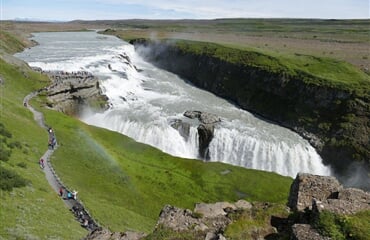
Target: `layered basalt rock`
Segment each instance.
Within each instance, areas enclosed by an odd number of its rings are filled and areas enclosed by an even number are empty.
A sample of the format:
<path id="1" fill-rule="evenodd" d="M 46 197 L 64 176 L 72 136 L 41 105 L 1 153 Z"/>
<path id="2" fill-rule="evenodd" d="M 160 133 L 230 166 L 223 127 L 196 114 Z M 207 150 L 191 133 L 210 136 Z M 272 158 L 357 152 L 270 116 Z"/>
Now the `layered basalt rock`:
<path id="1" fill-rule="evenodd" d="M 83 71 L 75 72 L 53 71 L 44 71 L 37 69 L 33 69 L 48 75 L 53 82 L 52 85 L 45 89 L 47 93 L 47 104 L 49 108 L 68 114 L 68 115 L 79 116 L 84 109 L 84 108 L 88 107 L 96 111 L 100 111 L 108 108 L 108 99 L 102 92 L 98 79 L 90 73 Z"/>

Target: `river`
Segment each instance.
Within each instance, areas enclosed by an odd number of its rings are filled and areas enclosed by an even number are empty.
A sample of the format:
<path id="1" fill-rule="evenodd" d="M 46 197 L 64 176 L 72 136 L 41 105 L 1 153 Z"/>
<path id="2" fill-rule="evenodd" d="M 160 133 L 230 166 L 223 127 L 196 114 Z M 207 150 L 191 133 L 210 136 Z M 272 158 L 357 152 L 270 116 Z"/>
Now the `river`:
<path id="1" fill-rule="evenodd" d="M 210 156 L 210 161 L 218 161 L 250 168 L 276 172 L 282 175 L 295 177 L 298 172 L 304 172 L 322 175 L 330 175 L 330 168 L 323 165 L 322 160 L 313 147 L 305 140 L 293 131 L 260 119 L 248 112 L 239 108 L 231 103 L 208 92 L 197 88 L 176 75 L 160 69 L 145 61 L 137 54 L 131 45 L 113 36 L 100 35 L 95 32 L 60 32 L 58 33 L 34 33 L 33 39 L 40 44 L 15 55 L 19 58 L 25 60 L 30 66 L 39 67 L 46 71 L 59 70 L 71 72 L 82 71 L 89 71 L 100 79 L 104 93 L 108 96 L 111 107 L 103 113 L 95 113 L 87 110 L 80 119 L 86 123 L 116 131 L 131 137 L 136 140 L 156 147 L 172 155 L 187 158 L 198 158 L 198 143 L 197 122 L 182 116 L 186 110 L 198 110 L 218 115 L 223 120 L 215 126 L 214 137 L 209 146 Z M 185 139 L 170 125 L 176 118 L 191 124 L 189 138 Z"/>

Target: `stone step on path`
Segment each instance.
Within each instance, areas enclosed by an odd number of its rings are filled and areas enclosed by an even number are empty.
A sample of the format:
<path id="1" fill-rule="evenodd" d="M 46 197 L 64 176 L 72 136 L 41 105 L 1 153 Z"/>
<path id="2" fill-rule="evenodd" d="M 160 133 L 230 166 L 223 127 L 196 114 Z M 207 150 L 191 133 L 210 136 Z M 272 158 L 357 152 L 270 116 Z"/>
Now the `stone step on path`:
<path id="1" fill-rule="evenodd" d="M 71 192 L 60 179 L 57 175 L 51 164 L 50 159 L 55 150 L 58 146 L 56 142 L 56 137 L 54 131 L 50 131 L 51 129 L 45 123 L 44 118 L 42 113 L 37 111 L 29 104 L 29 100 L 38 95 L 42 90 L 30 93 L 26 96 L 23 101 L 23 105 L 29 109 L 34 115 L 34 119 L 38 124 L 41 127 L 48 131 L 49 137 L 49 146 L 47 151 L 43 154 L 41 158 L 46 162 L 43 169 L 46 178 L 48 182 L 54 191 L 58 194 L 61 188 L 63 189 L 63 194 L 61 198 L 69 209 L 71 211 L 72 211 L 76 218 L 81 224 L 84 227 L 90 231 L 93 231 L 100 228 L 99 226 L 84 207 L 82 203 L 76 199 L 67 199 L 67 192 Z M 51 138 L 55 139 L 55 146 L 52 147 L 50 146 Z"/>

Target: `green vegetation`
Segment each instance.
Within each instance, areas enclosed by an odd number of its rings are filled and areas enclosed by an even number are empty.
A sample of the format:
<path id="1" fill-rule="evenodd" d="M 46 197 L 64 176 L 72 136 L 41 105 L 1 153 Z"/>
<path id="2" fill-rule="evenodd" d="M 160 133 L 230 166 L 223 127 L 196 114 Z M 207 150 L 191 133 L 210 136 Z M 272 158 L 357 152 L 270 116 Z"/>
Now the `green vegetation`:
<path id="1" fill-rule="evenodd" d="M 370 239 L 370 210 L 347 216 L 343 216 L 335 214 L 325 211 L 321 213 L 319 219 L 313 223 L 315 226 L 323 235 L 331 237 L 333 239 L 341 240 L 350 239 L 363 240 Z"/>
<path id="2" fill-rule="evenodd" d="M 266 234 L 271 233 L 271 216 L 282 218 L 288 217 L 288 212 L 284 204 L 265 204 L 263 207 L 263 203 L 254 203 L 254 206 L 249 210 L 245 210 L 240 212 L 236 212 L 232 217 L 233 222 L 229 225 L 225 231 L 225 237 L 232 240 L 245 239 L 252 239 L 253 233 L 261 233 L 265 232 Z"/>
<path id="3" fill-rule="evenodd" d="M 199 55 L 205 55 L 238 65 L 256 67 L 271 72 L 283 74 L 287 76 L 296 77 L 303 80 L 308 83 L 321 85 L 354 91 L 361 95 L 370 93 L 370 76 L 359 70 L 350 64 L 345 62 L 329 58 L 298 54 L 292 55 L 287 55 L 267 54 L 259 51 L 238 47 L 230 47 L 212 43 L 183 40 L 167 40 L 173 43 L 184 52 Z"/>
<path id="4" fill-rule="evenodd" d="M 195 231 L 176 231 L 167 228 L 162 225 L 158 225 L 155 231 L 143 239 L 148 240 L 186 240 L 203 239 L 205 238 L 204 233 Z"/>
<path id="5" fill-rule="evenodd" d="M 100 223 L 115 231 L 120 231 L 132 229 L 148 232 L 154 227 L 160 211 L 166 203 L 184 208 L 193 208 L 196 202 L 235 201 L 245 195 L 247 200 L 276 202 L 285 203 L 292 179 L 273 173 L 251 170 L 220 163 L 207 163 L 197 160 L 184 159 L 173 157 L 154 148 L 137 142 L 120 134 L 84 124 L 77 120 L 57 112 L 44 110 L 46 122 L 55 129 L 60 147 L 53 156 L 52 163 L 61 178 L 69 188 L 79 190 L 79 196 L 87 208 Z M 231 171 L 226 175 L 221 174 L 226 170 Z"/>
<path id="6" fill-rule="evenodd" d="M 23 98 L 29 93 L 46 85 L 50 82 L 45 76 L 32 72 L 28 68 L 10 65 L 0 59 L 0 78 L 4 81 L 0 86 L 0 113 L 2 148 L 5 146 L 11 153 L 7 161 L 0 161 L 0 224 L 0 239 L 82 239 L 87 233 L 74 218 L 57 195 L 49 185 L 43 173 L 38 164 L 39 159 L 47 148 L 47 133 L 43 134 L 43 130 L 36 123 L 33 119 L 32 113 L 23 106 Z M 5 142 L 3 136 L 7 136 Z"/>
<path id="7" fill-rule="evenodd" d="M 25 43 L 24 43 L 13 35 L 10 34 L 4 31 L 0 30 L 0 45 L 2 50 L 9 53 L 15 53 L 23 50 L 26 45 Z"/>

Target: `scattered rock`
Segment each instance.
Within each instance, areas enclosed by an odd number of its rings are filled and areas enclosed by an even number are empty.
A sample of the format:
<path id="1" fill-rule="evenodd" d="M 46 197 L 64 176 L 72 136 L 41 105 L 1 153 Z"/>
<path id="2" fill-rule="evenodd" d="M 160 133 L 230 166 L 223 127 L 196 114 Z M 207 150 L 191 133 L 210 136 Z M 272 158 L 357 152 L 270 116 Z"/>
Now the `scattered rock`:
<path id="1" fill-rule="evenodd" d="M 291 240 L 330 240 L 330 238 L 322 236 L 314 229 L 308 224 L 294 224 L 292 227 L 292 233 Z"/>
<path id="2" fill-rule="evenodd" d="M 85 239 L 86 240 L 138 240 L 142 239 L 147 235 L 143 233 L 134 232 L 130 231 L 124 232 L 115 232 L 113 233 L 111 232 L 107 229 L 99 229 L 90 233 Z"/>
<path id="3" fill-rule="evenodd" d="M 194 217 L 192 211 L 191 211 L 187 209 L 186 210 L 175 207 L 170 205 L 166 205 L 161 211 L 157 225 L 162 225 L 175 231 L 186 231 L 195 226 L 200 225 L 200 220 Z"/>
<path id="4" fill-rule="evenodd" d="M 236 209 L 236 206 L 233 204 L 226 202 L 218 202 L 216 203 L 211 204 L 201 203 L 197 203 L 195 207 L 194 212 L 202 214 L 203 217 L 208 218 L 212 218 L 220 216 L 224 216 L 227 215 L 227 211 L 224 210 L 228 208 L 234 210 Z"/>
<path id="5" fill-rule="evenodd" d="M 248 210 L 252 208 L 252 204 L 244 200 L 238 200 L 235 204 L 236 208 L 241 209 Z"/>

